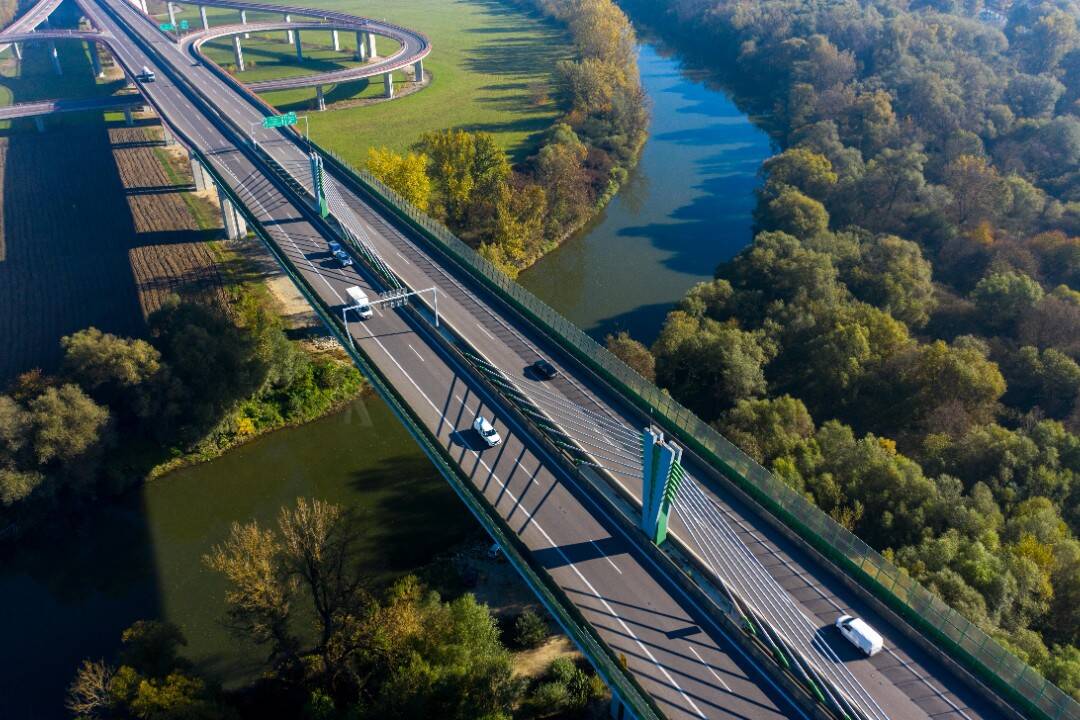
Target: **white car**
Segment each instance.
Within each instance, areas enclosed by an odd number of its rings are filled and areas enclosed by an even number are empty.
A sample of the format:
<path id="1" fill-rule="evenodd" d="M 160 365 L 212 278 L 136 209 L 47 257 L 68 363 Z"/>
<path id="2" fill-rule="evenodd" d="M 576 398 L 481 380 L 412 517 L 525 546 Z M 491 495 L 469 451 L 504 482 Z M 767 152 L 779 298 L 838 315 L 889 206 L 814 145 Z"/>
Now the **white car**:
<path id="1" fill-rule="evenodd" d="M 472 427 L 480 436 L 489 447 L 495 447 L 501 443 L 501 438 L 491 422 L 484 417 L 478 415 L 473 422 Z"/>
<path id="2" fill-rule="evenodd" d="M 844 637 L 868 657 L 875 655 L 883 649 L 883 637 L 871 627 L 863 619 L 847 615 L 842 615 L 834 622 Z"/>

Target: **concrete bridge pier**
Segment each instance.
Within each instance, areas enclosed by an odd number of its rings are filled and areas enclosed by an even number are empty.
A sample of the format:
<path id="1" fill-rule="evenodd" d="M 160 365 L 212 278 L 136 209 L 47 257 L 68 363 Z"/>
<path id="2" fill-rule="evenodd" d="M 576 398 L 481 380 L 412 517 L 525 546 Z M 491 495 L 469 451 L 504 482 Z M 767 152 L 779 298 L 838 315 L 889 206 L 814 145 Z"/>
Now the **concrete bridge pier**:
<path id="1" fill-rule="evenodd" d="M 376 47 L 376 36 L 371 33 L 366 33 L 367 41 L 367 60 L 374 60 L 378 58 Z"/>
<path id="2" fill-rule="evenodd" d="M 55 42 L 50 42 L 49 47 L 50 55 L 54 69 L 57 75 L 62 75 L 63 73 L 58 54 L 58 50 Z"/>
<path id="3" fill-rule="evenodd" d="M 392 72 L 386 72 L 384 75 L 384 97 L 390 99 L 388 98 L 393 98 L 393 79 Z"/>
<path id="4" fill-rule="evenodd" d="M 361 61 L 365 59 L 366 53 L 366 46 L 365 33 L 358 31 L 356 33 L 356 49 L 354 55 L 354 59 L 357 61 Z"/>
<path id="5" fill-rule="evenodd" d="M 190 166 L 196 191 L 199 192 L 207 190 L 213 183 L 212 179 L 207 172 L 200 161 L 194 158 L 190 158 Z"/>
<path id="6" fill-rule="evenodd" d="M 225 230 L 227 239 L 232 240 L 240 239 L 246 236 L 247 232 L 247 228 L 245 219 L 219 185 L 218 190 L 218 196 L 222 214 L 223 223 Z"/>
<path id="7" fill-rule="evenodd" d="M 335 52 L 340 52 L 341 48 L 339 33 L 336 29 L 331 31 L 332 41 L 332 47 Z"/>
<path id="8" fill-rule="evenodd" d="M 102 77 L 104 74 L 96 43 L 87 41 L 87 46 L 91 62 L 93 75 L 96 78 Z"/>
<path id="9" fill-rule="evenodd" d="M 247 15 L 247 10 L 240 10 L 240 16 L 241 24 L 245 25 L 248 24 Z M 243 33 L 244 39 L 250 39 L 250 33 L 248 32 Z"/>
<path id="10" fill-rule="evenodd" d="M 298 29 L 295 33 L 295 46 L 297 62 L 302 64 L 303 60 L 303 54 L 302 47 L 301 34 Z"/>
<path id="11" fill-rule="evenodd" d="M 287 43 L 293 44 L 294 40 L 293 31 L 289 29 L 285 31 L 285 38 Z M 288 14 L 284 14 L 283 18 L 286 23 L 291 22 L 291 16 Z"/>
<path id="12" fill-rule="evenodd" d="M 422 60 L 418 60 L 413 66 L 414 82 L 419 83 L 423 81 L 423 67 Z"/>
<path id="13" fill-rule="evenodd" d="M 316 87 L 316 93 L 317 107 L 318 111 L 324 111 L 326 108 L 323 86 L 318 84 Z"/>
<path id="14" fill-rule="evenodd" d="M 199 9 L 201 22 L 203 30 L 207 30 L 209 27 L 209 25 L 205 6 L 200 6 Z"/>
<path id="15" fill-rule="evenodd" d="M 15 56 L 17 60 L 22 60 L 22 49 L 20 43 L 13 43 L 12 45 Z"/>
<path id="16" fill-rule="evenodd" d="M 39 133 L 44 133 L 46 129 L 45 126 L 45 120 L 44 116 L 38 115 L 34 117 L 34 119 L 36 128 Z"/>
<path id="17" fill-rule="evenodd" d="M 163 134 L 163 142 L 166 147 L 176 144 L 175 138 L 170 131 L 168 127 L 163 124 L 162 126 Z"/>
<path id="18" fill-rule="evenodd" d="M 133 114 L 132 110 L 130 106 L 124 108 L 123 113 L 124 111 L 125 123 L 128 126 L 133 126 L 134 122 Z"/>
<path id="19" fill-rule="evenodd" d="M 235 61 L 237 72 L 245 72 L 245 67 L 243 53 L 242 51 L 240 35 L 238 34 L 232 36 Z"/>

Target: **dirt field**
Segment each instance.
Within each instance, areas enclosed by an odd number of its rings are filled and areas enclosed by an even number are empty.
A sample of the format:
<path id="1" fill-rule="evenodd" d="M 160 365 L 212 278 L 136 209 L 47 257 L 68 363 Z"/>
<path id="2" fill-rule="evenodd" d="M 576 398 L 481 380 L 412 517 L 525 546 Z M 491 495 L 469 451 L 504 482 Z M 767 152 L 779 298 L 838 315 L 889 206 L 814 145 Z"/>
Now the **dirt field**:
<path id="1" fill-rule="evenodd" d="M 145 318 L 169 292 L 208 300 L 223 297 L 222 283 L 208 240 L 217 237 L 215 210 L 203 199 L 201 208 L 184 195 L 191 176 L 181 164 L 164 170 L 157 154 L 162 150 L 157 127 L 108 127 L 99 123 L 86 123 L 43 134 L 16 132 L 0 140 L 0 176 L 3 180 L 0 210 L 0 334 L 0 386 L 29 368 L 55 369 L 61 358 L 58 341 L 62 336 L 91 325 L 116 334 L 135 336 L 145 334 Z"/>
<path id="2" fill-rule="evenodd" d="M 109 137 L 131 216 L 138 244 L 129 250 L 129 260 L 141 308 L 146 317 L 157 309 L 169 294 L 211 302 L 226 302 L 224 283 L 209 241 L 218 235 L 217 209 L 208 200 L 177 191 L 176 180 L 190 181 L 189 171 L 179 162 L 170 162 L 171 173 L 161 163 L 170 160 L 154 138 L 161 137 L 156 129 L 129 127 L 109 129 Z"/>

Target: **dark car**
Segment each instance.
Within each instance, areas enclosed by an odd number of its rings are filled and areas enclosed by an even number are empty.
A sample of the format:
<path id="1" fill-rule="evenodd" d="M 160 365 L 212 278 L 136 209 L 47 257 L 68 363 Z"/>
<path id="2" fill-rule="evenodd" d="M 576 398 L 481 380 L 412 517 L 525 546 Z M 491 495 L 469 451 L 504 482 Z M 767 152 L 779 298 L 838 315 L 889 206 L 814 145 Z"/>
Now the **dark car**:
<path id="1" fill-rule="evenodd" d="M 537 377 L 542 380 L 549 380 L 555 378 L 558 374 L 558 372 L 552 364 L 546 360 L 540 359 L 533 363 L 530 368 Z"/>

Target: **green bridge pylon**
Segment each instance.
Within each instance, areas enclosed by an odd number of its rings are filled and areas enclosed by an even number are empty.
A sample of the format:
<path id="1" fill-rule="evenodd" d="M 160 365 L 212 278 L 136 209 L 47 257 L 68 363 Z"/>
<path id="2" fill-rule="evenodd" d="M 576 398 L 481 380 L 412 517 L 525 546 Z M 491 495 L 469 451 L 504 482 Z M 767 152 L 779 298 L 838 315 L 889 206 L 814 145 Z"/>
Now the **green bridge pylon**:
<path id="1" fill-rule="evenodd" d="M 326 218 L 329 214 L 328 204 L 325 193 L 325 177 L 323 160 L 321 156 L 312 151 L 309 155 L 312 176 L 314 197 L 314 205 L 320 216 Z"/>
<path id="2" fill-rule="evenodd" d="M 665 441 L 663 433 L 650 427 L 643 431 L 643 493 L 642 528 L 657 546 L 666 540 L 670 513 L 679 487 L 685 476 L 681 463 L 682 449 L 673 443 Z"/>

